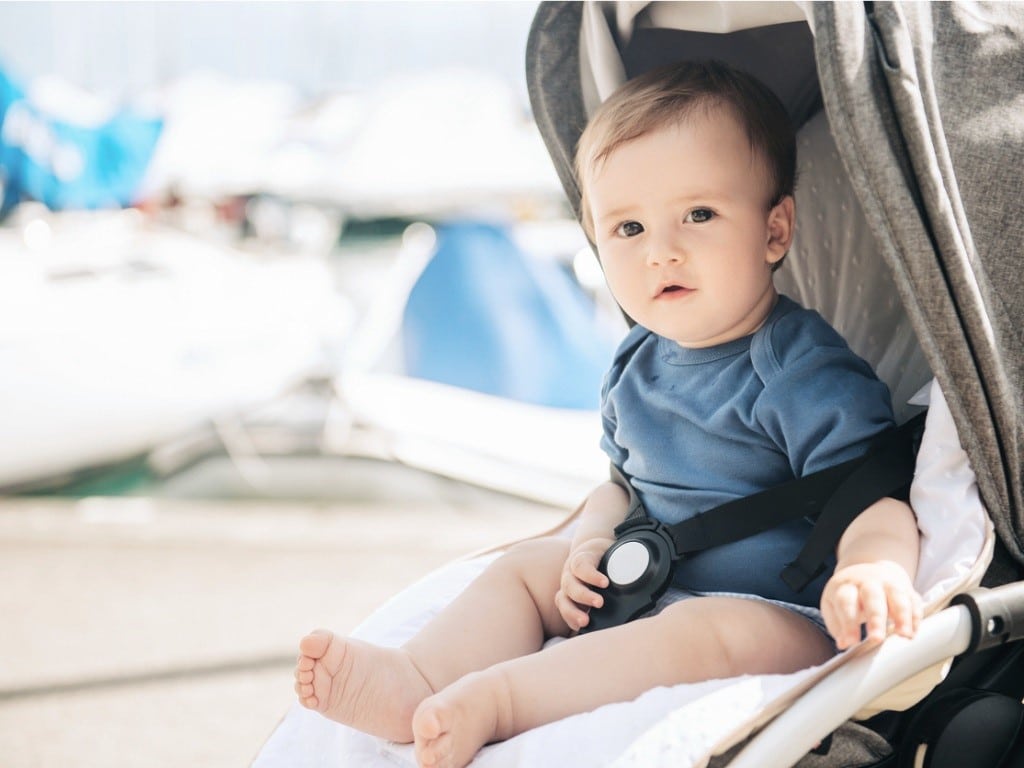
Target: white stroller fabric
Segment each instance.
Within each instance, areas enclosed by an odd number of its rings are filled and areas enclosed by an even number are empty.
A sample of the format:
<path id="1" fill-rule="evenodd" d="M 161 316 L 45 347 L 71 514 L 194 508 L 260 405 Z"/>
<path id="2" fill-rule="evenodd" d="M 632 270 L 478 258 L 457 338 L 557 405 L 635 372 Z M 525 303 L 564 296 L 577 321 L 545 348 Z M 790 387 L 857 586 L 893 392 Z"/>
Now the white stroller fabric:
<path id="1" fill-rule="evenodd" d="M 743 738 L 767 708 L 781 703 L 810 686 L 855 651 L 850 651 L 819 667 L 788 675 L 750 676 L 653 689 L 633 701 L 610 705 L 527 732 L 506 742 L 485 747 L 472 764 L 481 768 L 536 768 L 540 766 L 703 766 L 710 757 Z M 911 495 L 924 541 L 917 583 L 930 613 L 944 606 L 953 595 L 977 584 L 990 558 L 993 539 L 991 523 L 979 499 L 972 471 L 958 441 L 953 422 L 937 384 L 930 387 L 931 405 Z M 393 744 L 341 726 L 295 704 L 252 764 L 256 768 L 366 768 L 415 765 L 411 746 Z M 353 635 L 386 646 L 400 646 L 467 585 L 496 555 L 451 563 L 399 594 L 358 627 Z M 927 691 L 915 690 L 910 697 L 915 700 Z"/>

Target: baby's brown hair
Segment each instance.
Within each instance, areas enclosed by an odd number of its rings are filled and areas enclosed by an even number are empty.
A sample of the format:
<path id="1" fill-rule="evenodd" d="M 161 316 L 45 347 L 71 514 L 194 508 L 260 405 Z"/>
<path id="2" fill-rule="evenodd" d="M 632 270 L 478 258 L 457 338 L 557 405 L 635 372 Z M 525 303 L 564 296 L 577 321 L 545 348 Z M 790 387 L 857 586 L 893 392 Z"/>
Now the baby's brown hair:
<path id="1" fill-rule="evenodd" d="M 730 109 L 748 137 L 753 154 L 760 159 L 766 172 L 769 190 L 768 211 L 795 191 L 796 149 L 795 133 L 784 106 L 770 89 L 752 76 L 716 61 L 682 62 L 653 70 L 629 81 L 612 94 L 596 111 L 578 141 L 574 168 L 581 192 L 581 222 L 589 238 L 594 239 L 593 223 L 587 192 L 589 182 L 600 163 L 621 145 L 652 132 L 681 122 L 700 108 L 707 110 L 723 107 Z"/>

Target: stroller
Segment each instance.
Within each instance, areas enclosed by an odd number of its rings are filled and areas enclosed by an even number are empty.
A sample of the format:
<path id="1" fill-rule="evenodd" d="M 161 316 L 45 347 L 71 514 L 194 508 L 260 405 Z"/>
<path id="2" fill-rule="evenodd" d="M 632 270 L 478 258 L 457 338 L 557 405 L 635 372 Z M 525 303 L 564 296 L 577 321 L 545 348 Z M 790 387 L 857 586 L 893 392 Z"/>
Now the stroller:
<path id="1" fill-rule="evenodd" d="M 571 169 L 572 152 L 590 110 L 627 77 L 682 58 L 716 58 L 752 72 L 777 91 L 799 128 L 798 234 L 785 268 L 777 276 L 779 289 L 824 314 L 889 385 L 899 421 L 930 405 L 911 496 L 923 537 L 917 586 L 926 600 L 926 618 L 913 641 L 894 637 L 872 651 L 858 646 L 815 668 L 791 675 L 759 676 L 656 689 L 636 699 L 559 721 L 480 751 L 474 766 L 798 766 L 989 767 L 1024 765 L 1024 706 L 1024 586 L 1020 585 L 1024 526 L 1024 303 L 1012 270 L 1024 236 L 1016 216 L 1018 175 L 1024 162 L 1024 115 L 1018 106 L 1024 89 L 1024 8 L 936 3 L 549 3 L 539 6 L 526 52 L 533 111 L 571 203 L 578 209 L 579 195 Z M 413 765 L 411 747 L 380 742 L 294 707 L 257 756 L 255 767 Z M 361 625 L 356 635 L 387 645 L 404 642 L 491 560 L 487 554 L 451 564 L 400 594 Z"/>

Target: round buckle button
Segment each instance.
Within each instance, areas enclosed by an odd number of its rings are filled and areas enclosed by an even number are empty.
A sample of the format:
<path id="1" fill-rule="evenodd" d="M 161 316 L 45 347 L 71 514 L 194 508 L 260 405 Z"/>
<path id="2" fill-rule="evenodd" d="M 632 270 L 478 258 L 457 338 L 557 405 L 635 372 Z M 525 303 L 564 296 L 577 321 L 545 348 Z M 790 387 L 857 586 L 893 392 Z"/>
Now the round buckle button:
<path id="1" fill-rule="evenodd" d="M 646 571 L 650 563 L 650 554 L 648 548 L 639 541 L 627 541 L 620 545 L 611 553 L 607 565 L 607 575 L 612 582 L 620 586 L 626 586 L 638 580 Z"/>

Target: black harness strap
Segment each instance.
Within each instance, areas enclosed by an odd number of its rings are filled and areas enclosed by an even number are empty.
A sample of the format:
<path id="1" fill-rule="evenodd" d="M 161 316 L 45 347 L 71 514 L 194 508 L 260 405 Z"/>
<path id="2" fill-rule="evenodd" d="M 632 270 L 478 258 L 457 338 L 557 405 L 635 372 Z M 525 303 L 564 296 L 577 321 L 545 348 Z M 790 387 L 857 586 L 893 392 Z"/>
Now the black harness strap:
<path id="1" fill-rule="evenodd" d="M 612 481 L 624 489 L 628 493 L 629 501 L 627 512 L 623 523 L 616 527 L 616 531 L 630 522 L 639 519 L 647 519 L 647 513 L 629 477 L 614 464 L 610 464 L 610 472 Z"/>
<path id="2" fill-rule="evenodd" d="M 783 581 L 795 591 L 799 591 L 818 576 L 824 568 L 825 561 L 834 551 L 846 529 L 858 515 L 880 499 L 890 497 L 908 500 L 916 463 L 916 455 L 924 429 L 925 413 L 921 413 L 899 427 L 882 435 L 862 461 L 837 487 L 818 514 L 813 531 L 794 562 L 787 564 L 781 575 Z"/>
<path id="3" fill-rule="evenodd" d="M 780 576 L 795 591 L 800 591 L 824 569 L 824 564 L 852 520 L 879 499 L 889 496 L 904 497 L 913 477 L 917 445 L 923 430 L 924 416 L 923 412 L 898 428 L 888 430 L 877 438 L 863 456 L 721 505 L 675 524 L 663 526 L 673 542 L 676 560 L 696 552 L 747 538 L 794 520 L 807 518 L 815 521 L 814 529 L 795 561 L 787 565 Z M 647 522 L 648 516 L 630 480 L 619 468 L 612 466 L 612 479 L 628 491 L 630 502 L 626 520 L 614 530 L 618 537 Z"/>

